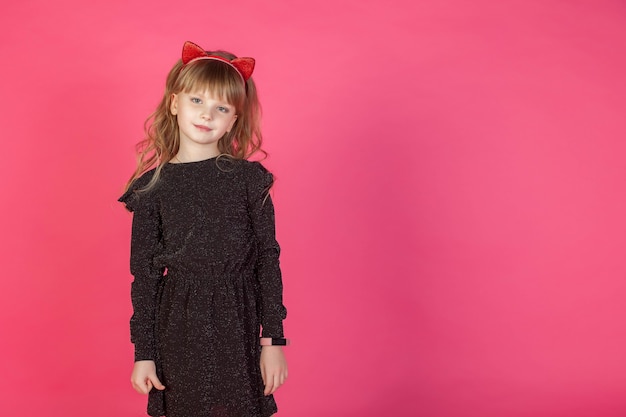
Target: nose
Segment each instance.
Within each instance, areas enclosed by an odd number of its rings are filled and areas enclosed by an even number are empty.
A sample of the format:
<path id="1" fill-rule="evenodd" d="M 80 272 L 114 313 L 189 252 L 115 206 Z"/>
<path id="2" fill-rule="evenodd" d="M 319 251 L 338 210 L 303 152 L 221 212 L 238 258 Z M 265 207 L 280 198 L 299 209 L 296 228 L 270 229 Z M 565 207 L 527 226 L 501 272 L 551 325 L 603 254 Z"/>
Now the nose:
<path id="1" fill-rule="evenodd" d="M 204 109 L 203 110 L 201 116 L 204 120 L 211 120 L 212 118 L 212 113 L 211 109 L 206 108 Z"/>

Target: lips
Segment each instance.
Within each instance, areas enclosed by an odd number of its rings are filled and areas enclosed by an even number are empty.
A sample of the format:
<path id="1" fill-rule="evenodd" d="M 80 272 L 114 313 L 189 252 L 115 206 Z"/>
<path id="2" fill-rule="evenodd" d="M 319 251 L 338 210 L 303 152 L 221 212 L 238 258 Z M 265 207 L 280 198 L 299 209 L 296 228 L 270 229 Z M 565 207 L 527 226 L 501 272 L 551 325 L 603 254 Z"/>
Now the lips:
<path id="1" fill-rule="evenodd" d="M 209 131 L 213 130 L 208 127 L 203 125 L 193 125 L 197 128 L 202 131 L 207 132 L 211 132 Z"/>

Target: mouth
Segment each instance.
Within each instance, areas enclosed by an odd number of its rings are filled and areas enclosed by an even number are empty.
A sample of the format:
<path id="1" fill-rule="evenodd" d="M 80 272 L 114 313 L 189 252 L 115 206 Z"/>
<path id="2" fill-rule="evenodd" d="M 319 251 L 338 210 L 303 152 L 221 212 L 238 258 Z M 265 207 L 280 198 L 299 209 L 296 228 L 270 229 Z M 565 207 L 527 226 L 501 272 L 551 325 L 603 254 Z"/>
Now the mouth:
<path id="1" fill-rule="evenodd" d="M 200 130 L 206 132 L 210 132 L 212 129 L 206 126 L 202 125 L 196 125 L 194 124 L 195 127 Z"/>

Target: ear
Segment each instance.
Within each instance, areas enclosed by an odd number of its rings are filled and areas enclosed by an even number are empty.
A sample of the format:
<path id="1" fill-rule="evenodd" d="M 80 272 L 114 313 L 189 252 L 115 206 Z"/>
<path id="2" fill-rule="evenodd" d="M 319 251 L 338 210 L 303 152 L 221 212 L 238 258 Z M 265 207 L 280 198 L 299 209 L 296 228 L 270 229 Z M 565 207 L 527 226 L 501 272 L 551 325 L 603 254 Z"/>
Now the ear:
<path id="1" fill-rule="evenodd" d="M 172 93 L 171 98 L 170 111 L 172 115 L 177 115 L 178 99 L 177 95 Z"/>
<path id="2" fill-rule="evenodd" d="M 227 133 L 231 133 L 230 132 L 232 129 L 238 117 L 236 114 L 233 118 L 233 119 L 230 124 L 230 125 L 226 131 Z"/>

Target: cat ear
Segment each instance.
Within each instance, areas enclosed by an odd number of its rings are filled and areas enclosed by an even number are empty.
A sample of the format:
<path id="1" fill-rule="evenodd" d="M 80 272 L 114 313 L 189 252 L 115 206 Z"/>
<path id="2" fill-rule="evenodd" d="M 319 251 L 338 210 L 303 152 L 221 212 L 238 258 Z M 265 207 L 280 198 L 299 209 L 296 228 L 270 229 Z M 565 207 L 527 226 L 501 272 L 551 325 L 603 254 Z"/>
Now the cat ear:
<path id="1" fill-rule="evenodd" d="M 204 50 L 199 46 L 189 41 L 186 41 L 183 47 L 182 56 L 182 60 L 183 64 L 186 64 L 192 60 L 197 58 L 209 56 L 208 55 L 205 50 Z"/>
<path id="2" fill-rule="evenodd" d="M 246 82 L 250 78 L 253 72 L 255 65 L 255 59 L 248 57 L 244 57 L 240 58 L 236 58 L 229 62 L 237 69 Z"/>

